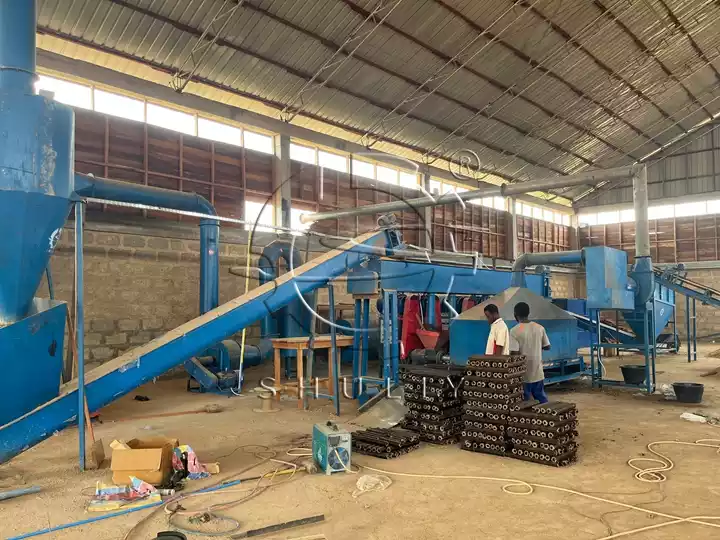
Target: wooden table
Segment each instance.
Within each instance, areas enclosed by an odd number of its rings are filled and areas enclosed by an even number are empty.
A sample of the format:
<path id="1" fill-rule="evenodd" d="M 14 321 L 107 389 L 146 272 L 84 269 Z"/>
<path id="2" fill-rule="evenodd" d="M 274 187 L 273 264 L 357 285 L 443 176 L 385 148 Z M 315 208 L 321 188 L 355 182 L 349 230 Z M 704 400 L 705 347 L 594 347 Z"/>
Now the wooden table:
<path id="1" fill-rule="evenodd" d="M 290 337 L 270 339 L 274 350 L 274 375 L 276 388 L 281 386 L 281 350 L 292 350 L 296 351 L 297 364 L 298 408 L 304 408 L 304 393 L 301 387 L 305 381 L 303 363 L 304 351 L 310 350 L 310 337 Z M 327 389 L 330 396 L 334 396 L 333 383 L 335 375 L 331 352 L 332 344 L 330 335 L 315 335 L 312 345 L 312 350 L 328 349 L 328 372 Z M 338 363 L 340 360 L 340 348 L 353 345 L 353 336 L 337 335 L 336 340 Z M 280 391 L 275 394 L 275 400 L 280 400 Z M 312 371 L 308 376 L 313 377 Z M 339 395 L 334 397 L 339 399 Z"/>

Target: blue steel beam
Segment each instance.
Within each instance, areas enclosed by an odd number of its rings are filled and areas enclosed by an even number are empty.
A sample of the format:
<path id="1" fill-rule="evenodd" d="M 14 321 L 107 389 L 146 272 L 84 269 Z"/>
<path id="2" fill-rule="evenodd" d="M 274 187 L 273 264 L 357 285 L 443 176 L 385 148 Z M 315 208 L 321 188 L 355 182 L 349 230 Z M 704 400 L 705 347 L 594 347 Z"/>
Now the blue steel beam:
<path id="1" fill-rule="evenodd" d="M 89 410 L 97 410 L 184 361 L 291 302 L 301 295 L 324 285 L 330 280 L 361 264 L 370 256 L 386 255 L 394 248 L 392 231 L 382 231 L 361 236 L 329 252 L 282 276 L 220 306 L 142 346 L 132 350 L 86 374 L 86 394 Z M 62 386 L 58 397 L 0 428 L 0 464 L 62 429 L 76 423 L 79 411 L 77 380 Z"/>
<path id="2" fill-rule="evenodd" d="M 492 295 L 499 294 L 511 286 L 511 279 L 512 273 L 508 271 L 488 269 L 476 269 L 442 265 L 391 260 L 381 260 L 379 273 L 381 289 L 401 291 L 406 293 L 451 294 L 468 295 L 472 294 Z M 544 295 L 543 275 L 526 275 L 526 286 L 538 295 Z"/>

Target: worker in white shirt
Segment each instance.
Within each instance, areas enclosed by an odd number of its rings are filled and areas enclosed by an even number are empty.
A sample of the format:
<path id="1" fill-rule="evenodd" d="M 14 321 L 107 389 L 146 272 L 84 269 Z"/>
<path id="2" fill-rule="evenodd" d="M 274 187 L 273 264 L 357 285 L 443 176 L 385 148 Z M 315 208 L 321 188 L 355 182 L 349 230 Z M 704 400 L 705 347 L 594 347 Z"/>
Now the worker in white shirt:
<path id="1" fill-rule="evenodd" d="M 530 309 L 528 304 L 522 301 L 514 306 L 514 315 L 518 324 L 510 330 L 512 354 L 520 354 L 526 357 L 526 372 L 524 378 L 524 400 L 529 401 L 532 397 L 541 403 L 547 403 L 548 399 L 544 387 L 544 374 L 542 360 L 542 351 L 550 349 L 550 343 L 544 327 L 537 323 L 529 321 Z"/>
<path id="2" fill-rule="evenodd" d="M 509 354 L 509 334 L 507 325 L 500 316 L 498 307 L 494 304 L 488 304 L 484 309 L 484 313 L 490 325 L 490 331 L 486 347 L 486 355 L 498 355 Z"/>

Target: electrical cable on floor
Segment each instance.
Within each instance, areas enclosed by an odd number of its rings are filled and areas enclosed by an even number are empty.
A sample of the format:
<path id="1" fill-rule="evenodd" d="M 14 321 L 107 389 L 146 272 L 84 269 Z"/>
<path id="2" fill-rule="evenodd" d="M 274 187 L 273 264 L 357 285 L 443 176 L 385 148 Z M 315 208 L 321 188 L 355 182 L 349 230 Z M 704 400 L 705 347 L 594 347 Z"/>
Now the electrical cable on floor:
<path id="1" fill-rule="evenodd" d="M 454 480 L 481 480 L 493 482 L 504 482 L 501 488 L 504 493 L 515 495 L 532 495 L 536 489 L 545 489 L 577 496 L 596 501 L 618 506 L 628 510 L 633 510 L 653 516 L 666 518 L 671 521 L 604 536 L 595 540 L 610 540 L 682 523 L 690 523 L 720 529 L 720 524 L 710 522 L 720 520 L 720 516 L 692 516 L 684 518 L 668 513 L 652 510 L 621 502 L 558 486 L 527 482 L 522 480 L 485 476 L 463 475 L 440 475 L 397 472 L 361 465 L 360 468 L 389 476 L 395 476 L 413 478 Z M 674 463 L 668 457 L 652 448 L 660 444 L 677 444 L 682 445 L 715 448 L 720 454 L 720 444 L 706 444 L 710 442 L 720 443 L 718 439 L 700 439 L 694 442 L 668 441 L 658 441 L 648 444 L 648 450 L 661 459 L 647 458 L 633 458 L 627 462 L 636 471 L 635 478 L 641 481 L 654 483 L 663 482 L 667 479 L 662 473 L 673 469 Z M 662 466 L 643 469 L 635 464 L 638 460 L 643 460 L 662 464 Z"/>
<path id="2" fill-rule="evenodd" d="M 156 515 L 161 507 L 172 518 L 172 514 L 197 516 L 219 510 L 225 510 L 240 504 L 272 487 L 278 486 L 294 479 L 298 465 L 287 462 L 276 460 L 282 464 L 292 467 L 281 471 L 279 467 L 273 471 L 256 477 L 257 482 L 253 488 L 236 490 L 224 489 L 223 493 L 250 493 L 244 497 L 229 502 L 212 505 L 203 510 L 195 510 L 191 511 L 181 510 L 169 511 L 169 506 L 193 497 L 205 495 L 205 493 L 196 492 L 177 495 L 164 502 L 163 506 L 154 508 L 151 512 L 135 524 L 125 535 L 124 540 L 129 540 L 137 529 Z M 225 456 L 231 455 L 239 449 L 251 454 L 260 460 L 234 473 L 225 477 L 213 486 L 222 486 L 229 483 L 233 483 L 237 477 L 257 467 L 274 460 L 277 453 L 266 446 L 260 445 L 241 445 Z M 273 482 L 277 475 L 291 474 L 291 478 L 284 482 Z M 205 531 L 182 530 L 185 534 L 204 535 L 208 536 Z M 259 482 L 269 477 L 270 484 L 262 487 Z M 254 447 L 255 451 L 247 450 Z M 177 526 L 172 522 L 172 526 Z"/>

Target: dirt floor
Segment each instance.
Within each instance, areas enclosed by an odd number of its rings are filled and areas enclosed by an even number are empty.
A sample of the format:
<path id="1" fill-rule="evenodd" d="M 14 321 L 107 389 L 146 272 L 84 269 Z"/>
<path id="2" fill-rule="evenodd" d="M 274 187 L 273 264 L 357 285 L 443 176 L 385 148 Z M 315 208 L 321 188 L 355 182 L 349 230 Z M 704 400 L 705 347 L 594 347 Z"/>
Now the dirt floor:
<path id="1" fill-rule="evenodd" d="M 720 516 L 720 474 L 716 449 L 674 445 L 660 447 L 677 464 L 663 484 L 640 483 L 627 463 L 628 458 L 647 456 L 646 445 L 654 441 L 693 441 L 720 436 L 720 428 L 679 419 L 685 410 L 720 415 L 720 375 L 703 378 L 699 375 L 720 365 L 720 360 L 705 357 L 715 346 L 702 346 L 698 362 L 688 365 L 684 355 L 663 355 L 658 359 L 659 382 L 696 381 L 705 383 L 705 399 L 701 406 L 688 406 L 629 390 L 592 390 L 587 382 L 575 382 L 549 390 L 551 399 L 577 402 L 581 417 L 579 463 L 563 469 L 463 451 L 458 448 L 425 445 L 419 450 L 390 462 L 356 455 L 355 463 L 402 473 L 501 477 L 566 488 L 675 516 Z M 503 493 L 503 481 L 417 478 L 393 476 L 389 489 L 352 498 L 357 479 L 368 471 L 346 474 L 285 477 L 274 486 L 229 509 L 216 512 L 236 519 L 244 530 L 323 513 L 328 521 L 266 538 L 296 538 L 324 533 L 327 539 L 427 539 L 454 538 L 511 539 L 515 538 L 593 540 L 631 529 L 659 524 L 669 519 L 566 493 L 538 487 L 530 497 Z M 310 412 L 297 410 L 295 401 L 282 400 L 280 413 L 256 413 L 257 396 L 229 398 L 185 393 L 185 381 L 176 380 L 147 385 L 103 410 L 95 432 L 106 441 L 156 435 L 174 436 L 193 447 L 204 462 L 221 462 L 221 474 L 208 480 L 188 482 L 188 491 L 213 484 L 258 462 L 256 444 L 274 449 L 277 459 L 290 459 L 285 453 L 290 447 L 307 445 L 312 424 L 334 418 L 328 401 L 313 402 Z M 96 481 L 110 481 L 109 469 L 80 473 L 77 469 L 77 430 L 68 429 L 0 467 L 0 489 L 37 484 L 43 492 L 0 503 L 0 536 L 5 538 L 96 516 L 84 510 Z M 121 539 L 150 511 L 143 511 L 45 536 L 60 539 L 80 538 Z M 682 523 L 632 535 L 637 539 L 720 538 L 720 529 L 692 523 Z M 194 510 L 246 497 L 249 491 L 225 491 L 184 501 L 183 507 Z M 132 531 L 131 539 L 152 539 L 158 531 L 170 529 L 162 509 Z M 133 419 L 138 416 L 198 409 L 213 402 L 222 406 L 223 412 L 159 418 Z M 618 364 L 633 361 L 625 357 L 608 362 L 609 376 L 619 378 Z M 343 421 L 355 415 L 355 403 L 343 402 Z M 278 466 L 266 463 L 240 476 L 252 476 Z M 152 401 L 133 401 L 135 394 L 147 395 Z M 248 371 L 250 379 L 260 378 L 261 370 Z M 251 490 L 255 483 L 237 489 Z"/>

